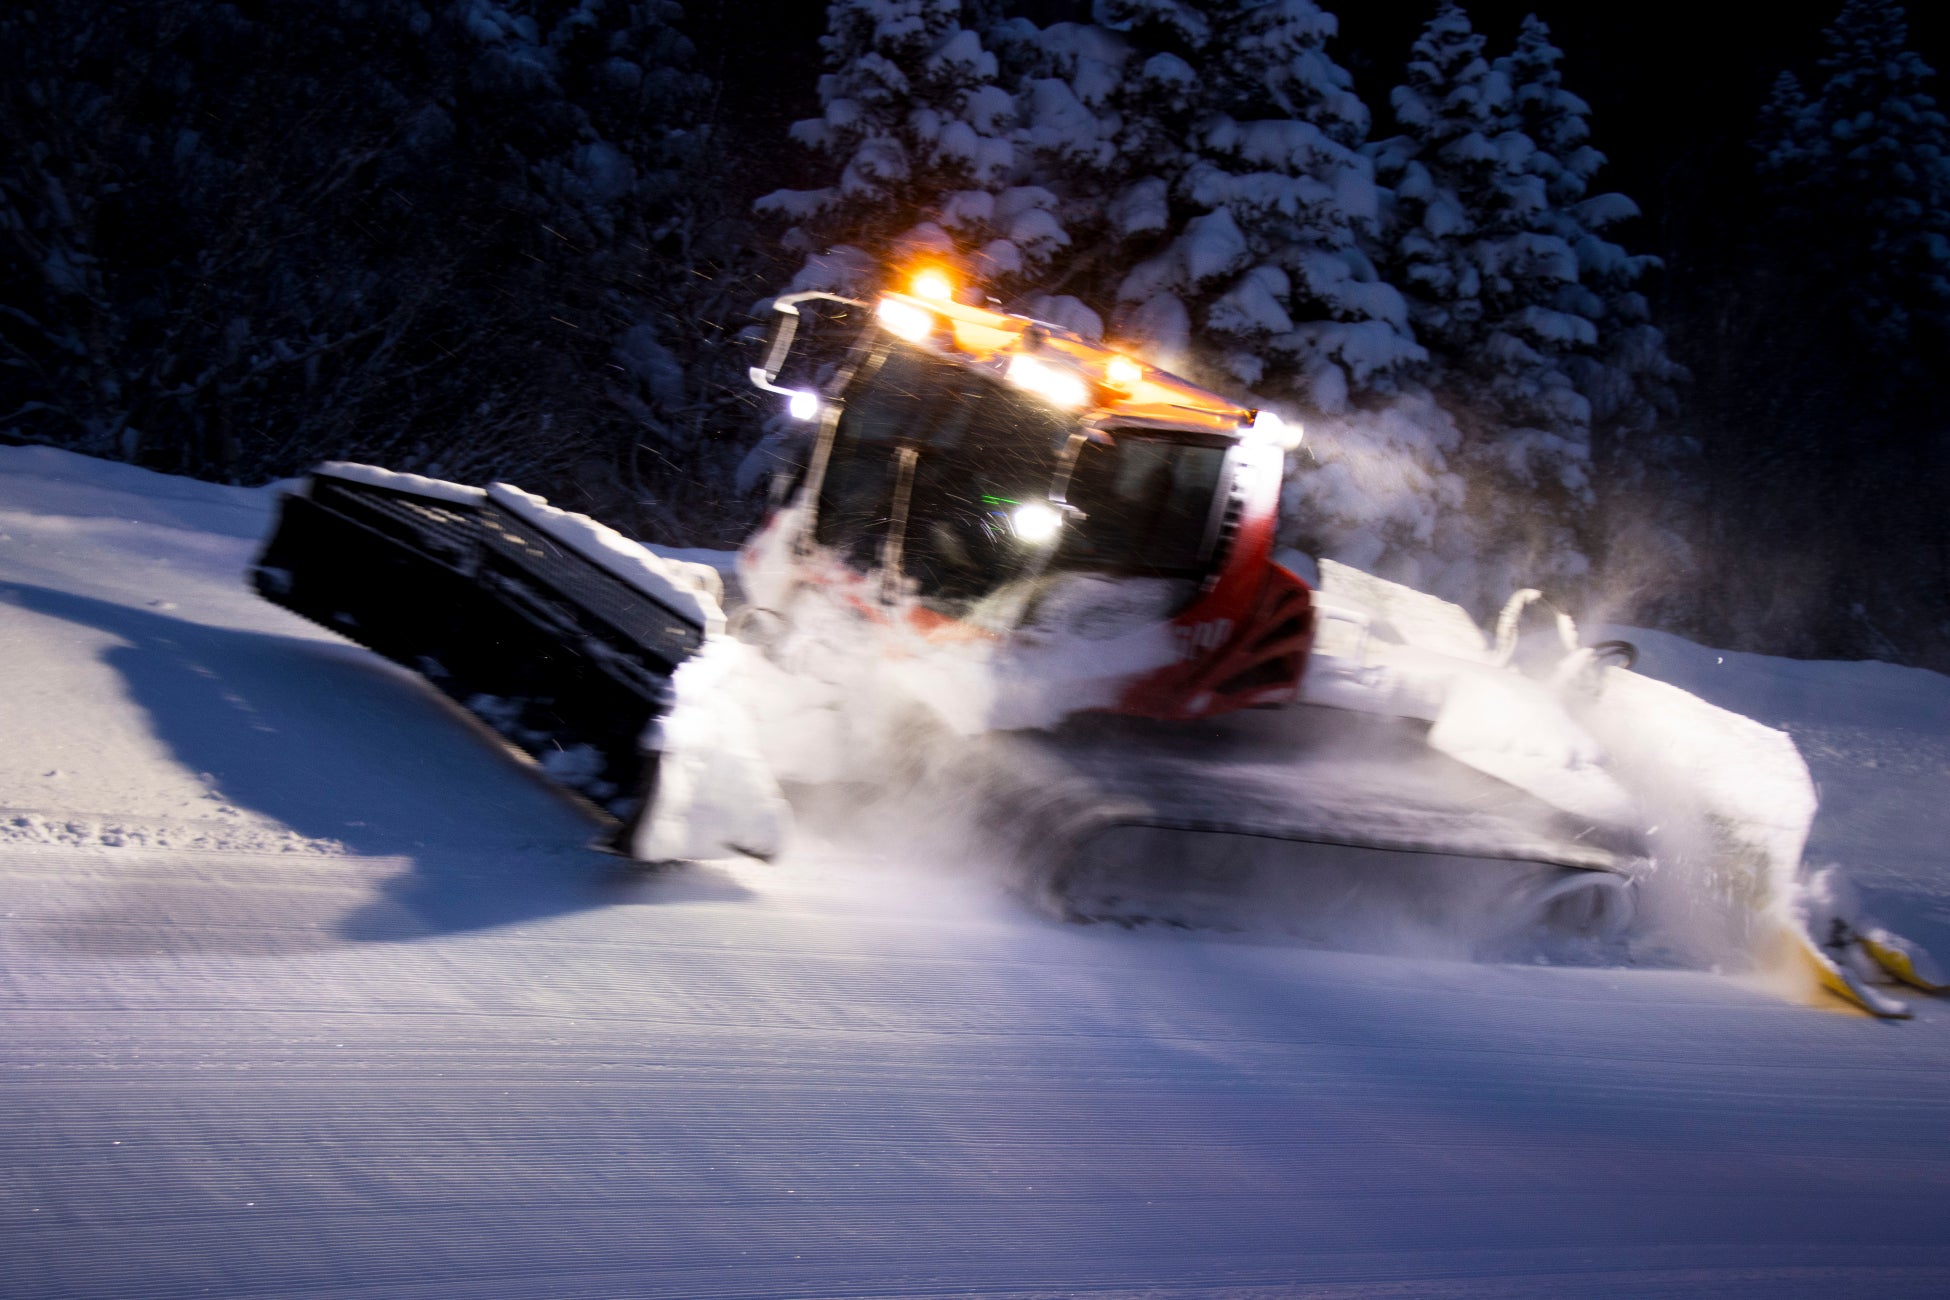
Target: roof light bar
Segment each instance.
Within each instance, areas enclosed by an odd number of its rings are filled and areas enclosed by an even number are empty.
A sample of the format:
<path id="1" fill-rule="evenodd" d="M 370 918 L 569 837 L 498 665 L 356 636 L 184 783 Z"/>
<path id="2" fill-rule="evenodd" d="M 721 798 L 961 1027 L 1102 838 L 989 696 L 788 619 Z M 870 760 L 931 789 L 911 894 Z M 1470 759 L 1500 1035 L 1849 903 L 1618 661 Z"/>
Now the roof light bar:
<path id="1" fill-rule="evenodd" d="M 1072 409 L 1086 406 L 1090 400 L 1089 390 L 1083 379 L 1072 371 L 1024 354 L 1017 354 L 1009 360 L 1006 376 L 1011 383 L 1056 405 Z"/>
<path id="2" fill-rule="evenodd" d="M 911 280 L 911 292 L 916 297 L 941 301 L 953 301 L 954 283 L 947 273 L 938 268 L 928 267 L 918 271 Z"/>
<path id="3" fill-rule="evenodd" d="M 882 298 L 876 308 L 876 316 L 883 325 L 896 335 L 910 342 L 922 342 L 932 335 L 936 326 L 936 316 L 927 310 L 893 298 Z"/>

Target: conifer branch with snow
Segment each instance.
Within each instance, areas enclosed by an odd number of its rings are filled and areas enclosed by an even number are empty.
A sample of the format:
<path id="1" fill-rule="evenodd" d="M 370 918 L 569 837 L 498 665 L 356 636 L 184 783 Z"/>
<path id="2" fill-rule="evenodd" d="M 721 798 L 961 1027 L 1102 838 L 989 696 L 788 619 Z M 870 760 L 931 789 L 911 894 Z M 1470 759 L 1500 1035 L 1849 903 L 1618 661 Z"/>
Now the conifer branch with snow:
<path id="1" fill-rule="evenodd" d="M 836 169 L 827 185 L 808 190 L 778 190 L 757 201 L 760 212 L 793 221 L 785 243 L 807 258 L 794 287 L 864 292 L 918 253 L 943 257 L 996 289 L 1034 276 L 1069 239 L 1050 211 L 1055 198 L 1038 186 L 1016 184 L 1014 98 L 996 82 L 997 64 L 977 30 L 962 23 L 962 0 L 832 0 L 823 44 L 828 70 L 819 83 L 822 116 L 794 124 L 792 137 Z"/>

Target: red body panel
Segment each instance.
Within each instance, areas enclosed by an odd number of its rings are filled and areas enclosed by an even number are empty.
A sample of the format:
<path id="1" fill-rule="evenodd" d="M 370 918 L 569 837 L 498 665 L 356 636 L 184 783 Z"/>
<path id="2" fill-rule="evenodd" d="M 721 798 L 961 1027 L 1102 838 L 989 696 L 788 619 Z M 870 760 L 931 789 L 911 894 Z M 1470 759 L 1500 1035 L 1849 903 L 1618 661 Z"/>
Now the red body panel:
<path id="1" fill-rule="evenodd" d="M 1114 712 L 1160 719 L 1189 719 L 1211 716 L 1249 707 L 1289 703 L 1295 699 L 1313 637 L 1314 621 L 1310 590 L 1300 578 L 1269 560 L 1260 572 L 1260 585 L 1245 601 L 1216 605 L 1203 598 L 1174 621 L 1174 627 L 1187 646 L 1189 658 L 1131 684 Z M 1214 645 L 1201 643 L 1221 637 Z"/>
<path id="2" fill-rule="evenodd" d="M 1192 719 L 1253 706 L 1286 703 L 1295 699 L 1315 629 L 1310 589 L 1300 578 L 1272 561 L 1281 467 L 1279 454 L 1268 447 L 1242 470 L 1230 543 L 1215 582 L 1171 622 L 1183 658 L 1131 684 L 1120 700 L 1115 712 L 1161 719 Z"/>

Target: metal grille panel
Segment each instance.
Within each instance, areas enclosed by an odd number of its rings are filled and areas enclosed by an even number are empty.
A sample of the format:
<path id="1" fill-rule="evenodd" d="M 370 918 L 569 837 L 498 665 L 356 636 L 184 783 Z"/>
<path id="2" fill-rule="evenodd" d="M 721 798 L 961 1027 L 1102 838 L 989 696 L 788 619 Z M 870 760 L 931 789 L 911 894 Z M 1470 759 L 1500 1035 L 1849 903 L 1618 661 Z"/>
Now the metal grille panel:
<path id="1" fill-rule="evenodd" d="M 325 477 L 313 478 L 310 495 L 315 503 L 340 513 L 463 571 L 470 571 L 479 549 L 478 507 Z"/>
<path id="2" fill-rule="evenodd" d="M 554 592 L 577 611 L 602 622 L 636 646 L 653 653 L 673 665 L 692 654 L 701 643 L 703 629 L 522 520 L 490 503 L 479 514 L 480 539 L 487 550 Z"/>

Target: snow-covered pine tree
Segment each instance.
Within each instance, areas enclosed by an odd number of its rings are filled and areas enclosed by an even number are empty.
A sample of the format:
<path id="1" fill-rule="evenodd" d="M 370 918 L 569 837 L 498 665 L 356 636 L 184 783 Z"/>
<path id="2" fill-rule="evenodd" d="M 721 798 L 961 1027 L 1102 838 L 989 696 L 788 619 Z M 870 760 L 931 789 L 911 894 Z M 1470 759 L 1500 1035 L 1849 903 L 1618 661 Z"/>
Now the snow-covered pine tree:
<path id="1" fill-rule="evenodd" d="M 1594 346 L 1572 350 L 1562 361 L 1579 389 L 1589 402 L 1597 452 L 1610 470 L 1627 473 L 1670 452 L 1669 440 L 1650 438 L 1656 423 L 1677 408 L 1675 388 L 1687 373 L 1667 353 L 1663 332 L 1651 323 L 1650 307 L 1638 284 L 1644 275 L 1660 266 L 1657 257 L 1631 254 L 1605 233 L 1638 213 L 1637 205 L 1621 193 L 1590 193 L 1594 177 L 1607 159 L 1590 144 L 1589 104 L 1563 87 L 1561 56 L 1544 22 L 1532 14 L 1523 20 L 1512 52 L 1494 63 L 1509 87 L 1508 125 L 1532 143 L 1528 169 L 1544 182 L 1547 205 L 1533 229 L 1561 237 L 1577 255 L 1577 281 L 1563 283 L 1555 304 L 1560 310 L 1593 323 L 1598 333 Z"/>
<path id="2" fill-rule="evenodd" d="M 1190 118 L 1179 141 L 1177 173 L 1167 178 L 1171 223 L 1168 241 L 1127 273 L 1117 291 L 1123 319 L 1139 332 L 1192 355 L 1223 381 L 1312 412 L 1343 413 L 1354 395 L 1387 391 L 1401 368 L 1421 355 L 1407 332 L 1405 303 L 1377 275 L 1357 239 L 1374 222 L 1377 201 L 1370 164 L 1360 151 L 1369 122 L 1347 75 L 1325 51 L 1338 23 L 1309 0 L 1267 0 L 1257 4 L 1176 5 L 1180 32 L 1201 35 Z"/>
<path id="3" fill-rule="evenodd" d="M 1145 355 L 1243 395 L 1251 392 L 1307 422 L 1311 436 L 1288 481 L 1287 543 L 1415 580 L 1440 519 L 1461 501 L 1461 482 L 1446 470 L 1443 451 L 1455 441 L 1454 424 L 1420 392 L 1394 392 L 1403 366 L 1419 359 L 1399 294 L 1376 276 L 1361 239 L 1373 228 L 1375 194 L 1363 144 L 1369 118 L 1325 48 L 1336 21 L 1312 3 L 1221 4 L 1213 0 L 1103 0 L 1092 23 L 1058 23 L 1038 32 L 1020 19 L 993 30 L 992 43 L 1011 57 L 1025 111 L 1024 139 L 1033 175 L 1059 196 L 1061 219 L 1074 238 L 1029 309 L 1048 318 L 1097 330 L 1105 317 Z"/>
<path id="4" fill-rule="evenodd" d="M 838 168 L 831 183 L 813 190 L 778 190 L 759 200 L 759 211 L 793 221 L 786 246 L 807 256 L 794 287 L 866 292 L 919 252 L 949 258 L 995 293 L 1033 277 L 1069 238 L 1050 210 L 1055 199 L 1045 188 L 1015 184 L 1015 100 L 996 82 L 997 64 L 976 28 L 964 25 L 963 0 L 831 0 L 823 46 L 829 71 L 818 82 L 823 116 L 794 124 L 793 137 Z"/>
<path id="5" fill-rule="evenodd" d="M 1157 358 L 1221 385 L 1316 410 L 1344 411 L 1352 394 L 1383 392 L 1405 363 L 1417 357 L 1399 295 L 1379 280 L 1356 238 L 1376 214 L 1370 165 L 1360 152 L 1369 121 L 1347 75 L 1325 51 L 1337 21 L 1309 0 L 1102 0 L 1095 25 L 1059 24 L 1040 35 L 1043 66 L 1026 79 L 1027 143 L 1038 175 L 1061 197 L 1064 221 L 1078 237 L 1075 251 L 1055 268 L 1058 287 L 1081 297 Z"/>
<path id="6" fill-rule="evenodd" d="M 1950 320 L 1950 126 L 1929 89 L 1935 70 L 1909 46 L 1904 10 L 1890 0 L 1849 0 L 1824 34 L 1826 52 L 1817 64 L 1824 77 L 1812 100 L 1791 73 L 1781 75 L 1762 117 L 1759 168 L 1780 206 L 1787 239 L 1799 242 L 1812 270 L 1845 314 L 1864 354 L 1877 355 L 1887 365 L 1937 367 Z"/>
<path id="7" fill-rule="evenodd" d="M 1117 301 L 1116 289 L 1134 259 L 1170 227 L 1169 182 L 1186 168 L 1185 143 L 1198 104 L 1186 30 L 1198 36 L 1204 29 L 1183 6 L 1110 3 L 1098 10 L 1105 22 L 1060 22 L 1040 30 L 1020 16 L 990 28 L 989 38 L 1005 62 L 1004 74 L 1022 106 L 1023 125 L 1018 138 L 1028 176 L 1055 196 L 1056 215 L 1071 238 L 1033 292 L 1015 306 L 1097 338 Z M 1183 364 L 1183 356 L 1157 359 Z"/>
<path id="8" fill-rule="evenodd" d="M 1461 459 L 1471 481 L 1479 576 L 1453 584 L 1480 597 L 1513 583 L 1574 578 L 1589 568 L 1572 521 L 1591 501 L 1589 430 L 1592 409 L 1572 378 L 1573 359 L 1596 345 L 1597 328 L 1566 292 L 1579 282 L 1579 258 L 1554 218 L 1548 183 L 1575 184 L 1576 171 L 1539 165 L 1505 73 L 1483 57 L 1484 42 L 1458 4 L 1445 0 L 1415 42 L 1405 81 L 1390 96 L 1401 134 L 1371 147 L 1380 178 L 1390 189 L 1379 260 L 1407 297 L 1417 338 L 1432 354 L 1423 374 L 1463 432 Z"/>
<path id="9" fill-rule="evenodd" d="M 689 406 L 684 365 L 664 340 L 677 334 L 697 287 L 689 271 L 691 202 L 686 181 L 707 136 L 696 120 L 696 104 L 707 83 L 690 69 L 691 45 L 676 25 L 683 15 L 673 0 L 578 0 L 570 6 L 527 0 L 458 0 L 442 17 L 453 23 L 459 90 L 453 106 L 466 132 L 492 121 L 505 135 L 499 149 L 517 165 L 496 171 L 499 203 L 530 218 L 548 242 L 527 259 L 574 301 L 556 313 L 577 331 L 555 349 L 560 356 L 585 351 L 583 365 L 601 384 L 578 380 L 636 423 L 630 445 L 650 444 L 671 460 L 702 453 L 679 413 Z"/>
<path id="10" fill-rule="evenodd" d="M 1727 409 L 1707 450 L 1721 500 L 1711 520 L 1744 544 L 1759 536 L 1746 586 L 1795 592 L 1805 603 L 1792 622 L 1770 618 L 1769 636 L 1798 635 L 1812 652 L 1842 657 L 1925 655 L 1943 640 L 1950 533 L 1950 376 L 1943 364 L 1950 339 L 1950 130 L 1931 90 L 1932 69 L 1909 45 L 1903 9 L 1887 0 L 1848 0 L 1823 35 L 1825 48 L 1814 77 L 1781 76 L 1766 104 L 1754 144 L 1763 202 L 1747 239 L 1748 265 L 1734 288 L 1730 357 L 1717 391 Z"/>
<path id="11" fill-rule="evenodd" d="M 1391 91 L 1391 102 L 1401 133 L 1369 146 L 1380 179 L 1387 187 L 1387 219 L 1379 247 L 1383 264 L 1408 298 L 1417 339 L 1433 350 L 1430 373 L 1479 344 L 1482 332 L 1481 274 L 1469 252 L 1486 215 L 1481 197 L 1495 192 L 1500 161 L 1493 141 L 1508 97 L 1483 54 L 1484 41 L 1458 6 L 1446 0 L 1414 44 L 1404 83 Z"/>
<path id="12" fill-rule="evenodd" d="M 1420 359 L 1400 295 L 1376 274 L 1364 245 L 1373 228 L 1376 196 L 1363 144 L 1369 117 L 1326 49 L 1337 22 L 1314 3 L 1218 3 L 1214 0 L 1106 0 L 1093 8 L 1097 21 L 996 34 L 997 48 L 1021 50 L 1027 143 L 1036 176 L 1057 193 L 1076 245 L 1059 260 L 1036 312 L 1063 321 L 1103 313 L 1148 356 L 1304 419 L 1311 433 L 1288 478 L 1285 543 L 1409 579 L 1428 578 L 1438 524 L 1461 503 L 1461 484 L 1444 462 L 1457 432 L 1447 416 L 1420 391 L 1396 391 L 1402 369 Z"/>
<path id="13" fill-rule="evenodd" d="M 1495 60 L 1493 67 L 1502 75 L 1509 90 L 1508 123 L 1530 140 L 1536 151 L 1530 157 L 1531 170 L 1546 181 L 1546 197 L 1557 208 L 1567 208 L 1585 198 L 1593 178 L 1606 158 L 1589 144 L 1589 104 L 1564 88 L 1559 63 L 1563 54 L 1552 41 L 1547 24 L 1533 13 L 1522 20 L 1511 53 Z"/>
<path id="14" fill-rule="evenodd" d="M 1762 108 L 1753 145 L 1756 155 L 1756 169 L 1779 198 L 1791 198 L 1806 183 L 1823 146 L 1819 127 L 1801 79 L 1793 70 L 1780 71 Z"/>
<path id="15" fill-rule="evenodd" d="M 12 370 L 24 398 L 0 408 L 0 434 L 122 456 L 162 469 L 249 481 L 294 472 L 323 458 L 353 458 L 479 480 L 504 475 L 572 501 L 576 484 L 617 479 L 618 462 L 657 438 L 639 415 L 683 405 L 683 375 L 667 352 L 629 380 L 636 410 L 612 399 L 618 345 L 636 325 L 668 315 L 688 271 L 668 255 L 689 203 L 678 176 L 697 140 L 691 102 L 700 90 L 670 0 L 322 0 L 306 5 L 210 5 L 191 0 L 105 6 L 90 0 L 48 0 L 0 14 L 0 213 L 12 256 L 0 256 L 0 298 L 12 312 L 5 343 L 31 363 Z"/>

